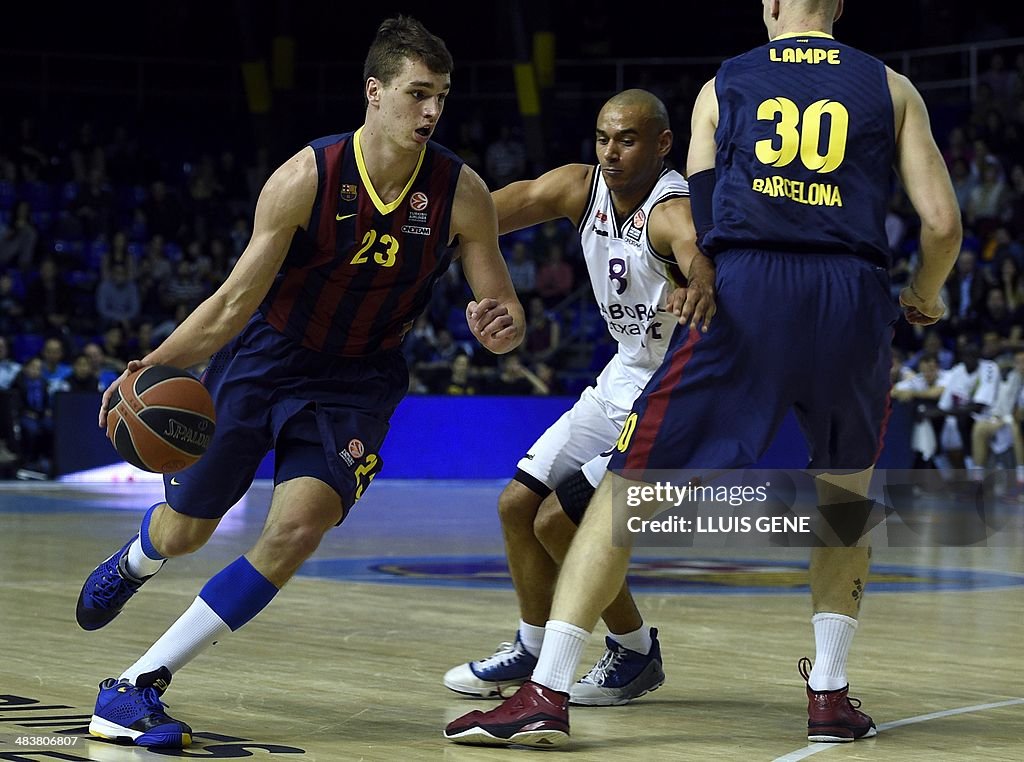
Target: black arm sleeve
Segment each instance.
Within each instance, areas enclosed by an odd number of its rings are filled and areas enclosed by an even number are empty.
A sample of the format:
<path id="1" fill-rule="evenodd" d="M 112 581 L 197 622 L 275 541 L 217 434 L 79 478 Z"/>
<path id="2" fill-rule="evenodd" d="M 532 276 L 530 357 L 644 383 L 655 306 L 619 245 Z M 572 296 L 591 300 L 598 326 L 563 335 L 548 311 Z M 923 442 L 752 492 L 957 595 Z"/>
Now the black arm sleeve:
<path id="1" fill-rule="evenodd" d="M 703 240 L 705 236 L 713 227 L 713 195 L 716 179 L 714 167 L 693 174 L 688 180 L 691 202 L 691 211 L 695 227 L 697 243 L 703 251 Z"/>

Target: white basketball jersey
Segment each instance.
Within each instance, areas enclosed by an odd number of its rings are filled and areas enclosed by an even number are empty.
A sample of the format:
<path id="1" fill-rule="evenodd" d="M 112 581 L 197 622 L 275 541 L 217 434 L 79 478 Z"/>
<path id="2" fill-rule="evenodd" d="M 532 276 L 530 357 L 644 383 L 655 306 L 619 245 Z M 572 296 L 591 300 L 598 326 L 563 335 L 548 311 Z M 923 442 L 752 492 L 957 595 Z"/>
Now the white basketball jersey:
<path id="1" fill-rule="evenodd" d="M 648 239 L 647 226 L 651 212 L 658 203 L 674 198 L 689 196 L 687 181 L 675 170 L 664 170 L 644 201 L 623 220 L 617 221 L 611 196 L 599 167 L 595 167 L 589 198 L 581 219 L 579 233 L 595 297 L 610 334 L 618 343 L 618 354 L 622 369 L 638 386 L 643 387 L 662 361 L 677 318 L 665 310 L 667 298 L 676 285 L 668 267 L 676 262 L 669 251 L 665 257 L 654 251 Z"/>

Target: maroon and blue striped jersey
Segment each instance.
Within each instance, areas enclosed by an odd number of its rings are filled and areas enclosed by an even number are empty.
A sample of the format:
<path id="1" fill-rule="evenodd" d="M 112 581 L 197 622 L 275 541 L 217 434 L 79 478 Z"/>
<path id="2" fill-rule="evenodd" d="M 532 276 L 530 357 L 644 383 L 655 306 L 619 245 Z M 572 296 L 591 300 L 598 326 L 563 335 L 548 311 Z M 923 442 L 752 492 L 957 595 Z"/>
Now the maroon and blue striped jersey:
<path id="1" fill-rule="evenodd" d="M 448 267 L 454 254 L 449 220 L 463 160 L 432 141 L 426 145 L 406 187 L 394 201 L 385 204 L 372 185 L 362 158 L 358 132 L 324 137 L 310 143 L 316 157 L 318 188 L 307 230 L 298 229 L 282 267 L 259 309 L 270 325 L 307 348 L 342 356 L 364 356 L 397 347 L 414 320 L 426 308 L 434 285 Z"/>

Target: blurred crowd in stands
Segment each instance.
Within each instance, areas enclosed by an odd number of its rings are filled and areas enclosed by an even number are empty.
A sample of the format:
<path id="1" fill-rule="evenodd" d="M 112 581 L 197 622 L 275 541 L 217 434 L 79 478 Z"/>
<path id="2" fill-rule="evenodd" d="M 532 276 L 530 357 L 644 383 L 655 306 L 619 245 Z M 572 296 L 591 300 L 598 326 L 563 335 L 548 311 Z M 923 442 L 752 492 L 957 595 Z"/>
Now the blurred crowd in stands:
<path id="1" fill-rule="evenodd" d="M 0 119 L 0 474 L 49 474 L 55 395 L 103 390 L 127 363 L 158 345 L 191 310 L 217 287 L 247 245 L 255 199 L 275 163 L 264 148 L 242 157 L 227 149 L 191 153 L 166 145 L 153 145 L 124 127 L 93 122 L 69 125 L 7 114 Z M 894 399 L 913 405 L 918 418 L 912 445 L 921 465 L 982 466 L 994 456 L 1012 458 L 1024 483 L 1024 453 L 1020 433 L 1024 363 L 1024 51 L 1011 60 L 997 50 L 978 77 L 974 102 L 933 112 L 934 129 L 953 178 L 965 225 L 964 247 L 946 288 L 947 315 L 935 326 L 920 330 L 900 321 L 895 334 Z M 579 394 L 615 351 L 593 299 L 576 231 L 565 221 L 502 237 L 502 249 L 530 322 L 522 349 L 499 359 L 480 349 L 469 334 L 463 313 L 470 294 L 456 262 L 438 285 L 432 303 L 405 340 L 414 394 Z M 517 123 L 486 126 L 478 116 L 450 125 L 448 143 L 495 188 L 532 174 L 526 143 Z M 886 227 L 893 258 L 893 299 L 917 266 L 917 221 L 903 192 L 894 185 Z M 592 146 L 569 160 L 592 161 Z M 572 127 L 587 136 L 591 124 Z"/>

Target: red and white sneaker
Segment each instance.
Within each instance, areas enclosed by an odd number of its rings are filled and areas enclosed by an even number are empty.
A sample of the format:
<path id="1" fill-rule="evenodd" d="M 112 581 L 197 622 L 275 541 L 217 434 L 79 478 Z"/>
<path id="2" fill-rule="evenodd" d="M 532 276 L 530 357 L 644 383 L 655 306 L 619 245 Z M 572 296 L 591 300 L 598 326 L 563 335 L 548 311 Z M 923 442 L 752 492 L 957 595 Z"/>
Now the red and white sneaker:
<path id="1" fill-rule="evenodd" d="M 808 740 L 814 742 L 850 742 L 863 738 L 875 737 L 877 731 L 872 718 L 859 710 L 861 701 L 848 698 L 849 684 L 840 690 L 824 691 L 813 691 L 807 684 L 806 689 L 808 700 Z M 805 657 L 798 662 L 798 669 L 805 682 L 808 681 L 811 668 L 811 661 Z"/>
<path id="2" fill-rule="evenodd" d="M 565 744 L 569 739 L 568 694 L 556 691 L 528 680 L 516 692 L 495 709 L 484 712 L 475 710 L 449 723 L 444 731 L 444 737 L 457 743 L 493 745 L 520 745 L 544 748 L 552 748 Z"/>

